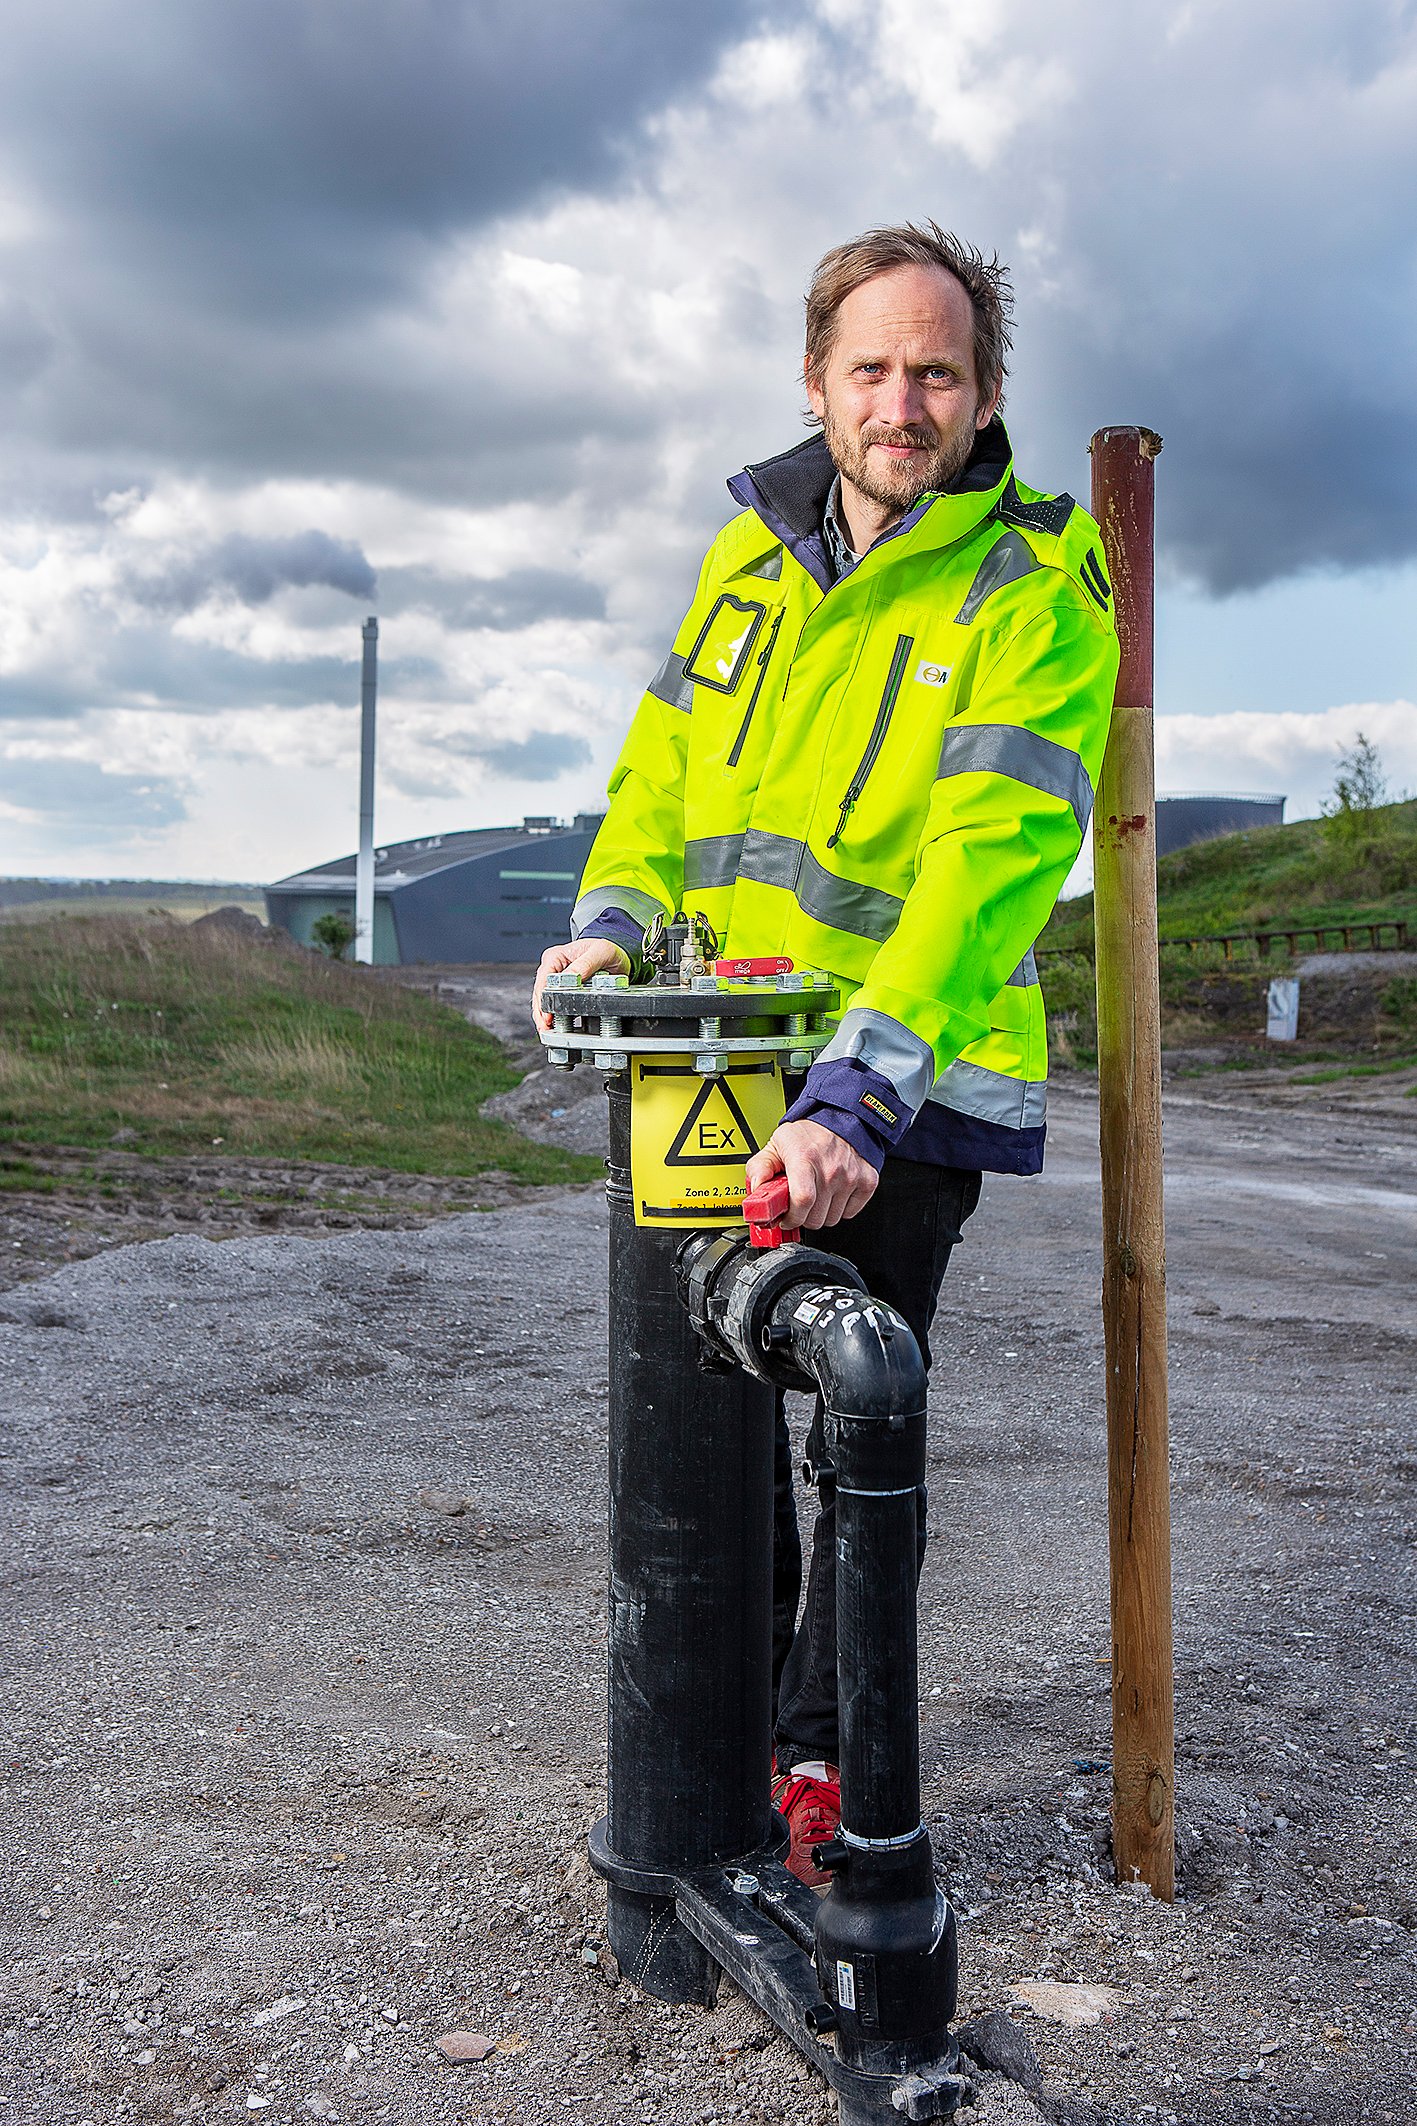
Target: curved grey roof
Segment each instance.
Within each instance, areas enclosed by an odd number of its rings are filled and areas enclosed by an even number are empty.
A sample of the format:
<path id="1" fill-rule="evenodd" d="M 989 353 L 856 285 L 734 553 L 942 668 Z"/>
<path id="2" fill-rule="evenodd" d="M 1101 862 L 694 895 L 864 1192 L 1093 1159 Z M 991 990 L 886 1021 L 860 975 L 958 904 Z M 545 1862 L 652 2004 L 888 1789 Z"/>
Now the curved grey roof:
<path id="1" fill-rule="evenodd" d="M 375 848 L 375 887 L 381 894 L 478 857 L 555 842 L 560 834 L 576 830 L 556 828 L 533 831 L 519 826 L 455 831 Z M 352 887 L 357 857 L 352 853 L 273 882 L 267 891 L 290 893 L 317 893 Z"/>

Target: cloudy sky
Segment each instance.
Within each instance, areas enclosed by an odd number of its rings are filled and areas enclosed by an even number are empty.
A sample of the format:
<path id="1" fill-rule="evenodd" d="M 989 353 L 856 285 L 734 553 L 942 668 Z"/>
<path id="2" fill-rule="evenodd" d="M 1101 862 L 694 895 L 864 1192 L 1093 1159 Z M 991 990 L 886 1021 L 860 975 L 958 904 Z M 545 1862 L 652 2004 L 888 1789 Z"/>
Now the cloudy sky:
<path id="1" fill-rule="evenodd" d="M 383 632 L 379 839 L 594 806 L 627 715 L 680 615 L 704 543 L 729 512 L 725 474 L 800 437 L 800 297 L 820 251 L 874 221 L 933 216 L 1010 259 L 1018 287 L 1017 353 L 1006 412 L 1025 479 L 1087 495 L 1087 436 L 1106 421 L 1158 428 L 1160 787 L 1272 790 L 1311 812 L 1330 783 L 1335 749 L 1361 728 L 1379 743 L 1393 783 L 1417 788 L 1417 221 L 1417 7 L 1407 0 L 880 0 L 869 10 L 842 0 L 541 0 L 136 0 L 9 1 L 0 109 L 0 871 L 267 879 L 353 845 L 360 620 L 377 611 Z"/>

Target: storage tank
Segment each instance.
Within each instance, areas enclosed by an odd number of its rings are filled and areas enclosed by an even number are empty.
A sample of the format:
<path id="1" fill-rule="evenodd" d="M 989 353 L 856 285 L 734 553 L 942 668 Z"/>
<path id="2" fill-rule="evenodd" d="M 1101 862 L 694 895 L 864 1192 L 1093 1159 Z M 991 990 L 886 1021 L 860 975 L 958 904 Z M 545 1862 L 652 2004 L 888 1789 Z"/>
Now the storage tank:
<path id="1" fill-rule="evenodd" d="M 1286 797 L 1263 794 L 1183 794 L 1157 799 L 1156 808 L 1157 856 L 1163 856 L 1193 844 L 1257 827 L 1283 825 Z"/>

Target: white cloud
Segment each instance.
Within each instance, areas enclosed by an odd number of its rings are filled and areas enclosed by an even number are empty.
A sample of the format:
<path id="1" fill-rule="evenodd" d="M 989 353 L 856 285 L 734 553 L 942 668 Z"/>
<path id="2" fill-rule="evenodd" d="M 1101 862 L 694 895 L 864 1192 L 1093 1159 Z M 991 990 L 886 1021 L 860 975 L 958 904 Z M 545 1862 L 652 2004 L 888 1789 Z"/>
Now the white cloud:
<path id="1" fill-rule="evenodd" d="M 1351 748 L 1361 733 L 1376 747 L 1391 799 L 1417 794 L 1417 703 L 1402 699 L 1383 702 L 1347 703 L 1316 712 L 1229 711 L 1212 714 L 1158 714 L 1155 723 L 1157 797 L 1199 794 L 1269 795 L 1285 797 L 1285 820 L 1316 816 L 1332 792 L 1339 755 Z M 1064 890 L 1066 898 L 1091 889 L 1092 849 L 1089 835 Z"/>
<path id="2" fill-rule="evenodd" d="M 1362 733 L 1377 747 L 1394 794 L 1417 790 L 1417 705 L 1410 700 L 1340 704 L 1318 713 L 1238 711 L 1206 716 L 1187 714 L 1159 715 L 1156 722 L 1157 784 L 1160 795 L 1223 791 L 1281 794 L 1287 798 L 1286 818 L 1313 816 L 1332 789 L 1337 757 Z"/>
<path id="3" fill-rule="evenodd" d="M 1069 69 L 1039 30 L 1038 9 L 1006 0 L 882 0 L 865 15 L 853 0 L 820 0 L 820 13 L 860 51 L 865 73 L 856 80 L 856 96 L 864 100 L 884 87 L 912 105 L 926 140 L 939 149 L 956 152 L 979 170 L 990 170 L 1044 102 L 1058 106 L 1068 101 Z"/>

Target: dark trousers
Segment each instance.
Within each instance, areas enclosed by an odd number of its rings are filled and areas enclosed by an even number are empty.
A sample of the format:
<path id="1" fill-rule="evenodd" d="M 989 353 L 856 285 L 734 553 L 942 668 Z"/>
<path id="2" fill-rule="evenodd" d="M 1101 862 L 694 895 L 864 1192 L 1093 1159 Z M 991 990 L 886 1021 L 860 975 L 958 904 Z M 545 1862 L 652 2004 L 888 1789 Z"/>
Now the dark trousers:
<path id="1" fill-rule="evenodd" d="M 794 1468 L 782 1396 L 778 1398 L 776 1431 L 773 1584 L 773 1648 L 777 1754 L 782 1765 L 813 1759 L 838 1760 L 835 1587 L 835 1476 L 824 1464 L 823 1410 L 819 1398 L 808 1440 L 807 1460 L 817 1471 L 819 1502 L 805 1605 L 798 1621 L 802 1558 L 794 1492 Z M 857 1217 L 822 1232 L 804 1234 L 804 1240 L 849 1259 L 860 1271 L 871 1294 L 897 1309 L 912 1330 L 929 1367 L 928 1331 L 949 1257 L 980 1197 L 981 1174 L 887 1157 L 874 1197 Z M 923 1487 L 919 1498 L 919 1562 L 924 1557 L 926 1501 Z"/>

